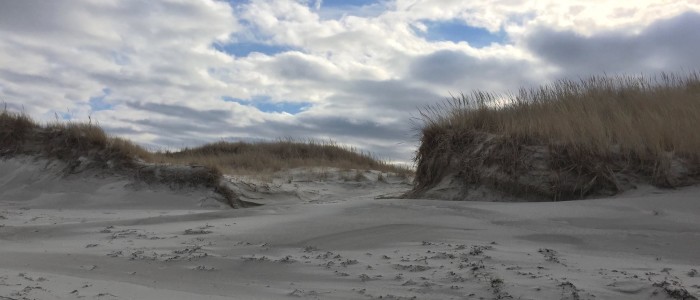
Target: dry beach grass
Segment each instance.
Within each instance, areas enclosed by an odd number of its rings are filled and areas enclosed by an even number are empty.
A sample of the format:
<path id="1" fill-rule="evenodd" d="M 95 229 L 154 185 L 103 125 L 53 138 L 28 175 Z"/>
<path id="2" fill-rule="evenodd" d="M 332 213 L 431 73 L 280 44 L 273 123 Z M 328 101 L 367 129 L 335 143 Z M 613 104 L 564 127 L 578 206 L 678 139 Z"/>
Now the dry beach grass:
<path id="1" fill-rule="evenodd" d="M 410 169 L 388 163 L 376 158 L 369 153 L 363 152 L 351 147 L 344 147 L 332 141 L 320 141 L 310 140 L 305 142 L 289 139 L 272 142 L 253 143 L 239 142 L 220 142 L 209 144 L 194 148 L 188 148 L 175 152 L 159 152 L 154 154 L 154 160 L 161 162 L 176 164 L 197 164 L 215 166 L 227 173 L 236 174 L 260 174 L 301 167 L 327 167 L 344 169 L 373 170 L 403 174 L 408 174 L 412 172 Z"/>
<path id="2" fill-rule="evenodd" d="M 59 122 L 51 123 L 42 126 L 24 114 L 10 112 L 4 109 L 0 114 L 0 148 L 3 155 L 8 155 L 30 153 L 40 153 L 52 158 L 68 160 L 74 160 L 90 152 L 100 152 L 106 162 L 111 160 L 115 163 L 124 164 L 130 164 L 133 158 L 150 159 L 150 153 L 136 144 L 122 138 L 110 137 L 97 125 L 90 123 Z"/>
<path id="3" fill-rule="evenodd" d="M 520 89 L 518 93 L 504 95 L 479 91 L 453 98 L 442 104 L 428 107 L 421 111 L 421 145 L 415 158 L 417 163 L 416 191 L 426 190 L 438 184 L 450 170 L 455 171 L 469 185 L 484 183 L 508 192 L 526 196 L 533 195 L 550 199 L 564 199 L 581 198 L 604 191 L 609 194 L 626 189 L 624 180 L 648 182 L 661 187 L 674 187 L 693 183 L 700 172 L 700 84 L 699 73 L 690 73 L 685 75 L 663 74 L 654 77 L 636 76 L 596 76 L 577 81 L 561 80 L 551 84 L 529 89 Z M 549 174 L 541 174 L 530 182 L 514 179 L 535 169 Z"/>

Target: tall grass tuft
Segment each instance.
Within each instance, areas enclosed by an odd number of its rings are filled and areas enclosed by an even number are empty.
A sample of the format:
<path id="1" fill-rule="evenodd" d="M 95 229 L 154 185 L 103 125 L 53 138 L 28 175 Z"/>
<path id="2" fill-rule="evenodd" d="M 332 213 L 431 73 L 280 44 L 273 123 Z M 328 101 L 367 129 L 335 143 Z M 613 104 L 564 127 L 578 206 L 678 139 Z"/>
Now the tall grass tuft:
<path id="1" fill-rule="evenodd" d="M 5 152 L 4 154 L 16 152 L 20 150 L 21 144 L 26 138 L 29 135 L 39 127 L 27 115 L 20 113 L 16 113 L 10 112 L 5 109 L 0 112 L 0 148 Z"/>

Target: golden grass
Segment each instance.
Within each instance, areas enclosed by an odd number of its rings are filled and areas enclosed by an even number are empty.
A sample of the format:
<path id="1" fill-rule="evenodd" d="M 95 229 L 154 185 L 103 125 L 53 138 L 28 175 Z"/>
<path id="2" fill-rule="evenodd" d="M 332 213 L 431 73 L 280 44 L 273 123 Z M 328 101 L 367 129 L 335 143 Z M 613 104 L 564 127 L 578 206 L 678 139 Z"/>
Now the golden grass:
<path id="1" fill-rule="evenodd" d="M 566 193 L 583 194 L 605 185 L 619 187 L 615 177 L 619 172 L 637 173 L 652 178 L 650 182 L 662 186 L 675 186 L 675 179 L 669 179 L 673 161 L 684 161 L 684 176 L 696 176 L 700 160 L 700 76 L 696 71 L 685 75 L 665 74 L 654 76 L 596 76 L 576 81 L 562 79 L 551 84 L 529 89 L 522 88 L 515 94 L 500 94 L 478 91 L 449 99 L 443 103 L 420 110 L 421 144 L 414 159 L 417 163 L 416 182 L 417 189 L 425 188 L 437 183 L 443 175 L 443 170 L 452 167 L 465 169 L 461 173 L 479 177 L 472 169 L 477 165 L 498 166 L 516 182 L 516 173 L 526 165 L 520 161 L 531 146 L 543 146 L 549 159 L 548 167 L 556 174 L 570 173 L 581 178 L 590 178 L 592 186 L 584 188 L 576 185 Z M 473 157 L 471 153 L 489 153 L 498 157 Z M 467 180 L 478 184 L 479 178 Z M 558 195 L 559 191 L 550 191 L 552 195 Z M 554 182 L 552 190 L 560 183 Z M 484 145 L 495 148 L 483 149 Z"/>
<path id="2" fill-rule="evenodd" d="M 471 94 L 453 98 L 445 104 L 426 108 L 421 114 L 424 122 L 423 135 L 430 135 L 432 131 L 450 130 L 459 131 L 478 131 L 496 134 L 519 140 L 525 140 L 554 145 L 565 145 L 598 153 L 605 153 L 618 146 L 623 152 L 647 156 L 658 156 L 665 152 L 673 152 L 680 155 L 698 157 L 700 152 L 700 76 L 697 72 L 683 76 L 664 74 L 655 77 L 633 76 L 596 76 L 578 81 L 562 80 L 538 88 L 522 89 L 515 95 L 502 95 L 478 91 Z"/>
<path id="3" fill-rule="evenodd" d="M 161 152 L 153 154 L 153 160 L 160 163 L 181 164 L 191 164 L 211 166 L 215 166 L 226 173 L 244 175 L 267 173 L 301 167 L 331 167 L 343 169 L 349 169 L 376 170 L 404 174 L 413 172 L 407 168 L 393 165 L 382 161 L 369 154 L 350 147 L 344 147 L 330 141 L 326 142 L 312 141 L 302 142 L 291 140 L 281 140 L 274 142 L 247 143 L 243 142 L 218 142 L 195 148 L 189 148 L 176 152 Z"/>

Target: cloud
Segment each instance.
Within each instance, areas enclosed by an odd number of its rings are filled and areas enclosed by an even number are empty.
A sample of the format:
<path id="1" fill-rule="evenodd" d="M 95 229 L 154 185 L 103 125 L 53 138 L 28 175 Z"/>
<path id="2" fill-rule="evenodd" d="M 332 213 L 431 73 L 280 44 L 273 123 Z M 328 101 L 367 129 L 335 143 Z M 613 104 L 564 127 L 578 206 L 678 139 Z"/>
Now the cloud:
<path id="1" fill-rule="evenodd" d="M 159 114 L 173 118 L 180 118 L 184 120 L 205 120 L 209 123 L 219 124 L 226 123 L 226 119 L 231 118 L 231 112 L 226 110 L 199 110 L 183 106 L 152 103 L 140 103 L 128 102 L 127 105 L 134 109 L 147 111 Z"/>
<path id="2" fill-rule="evenodd" d="M 436 101 L 444 97 L 427 88 L 414 85 L 408 80 L 353 80 L 342 84 L 338 93 L 330 97 L 332 103 L 336 104 L 341 107 L 350 103 L 357 107 L 364 107 L 363 112 L 364 115 L 366 110 L 375 110 L 371 115 L 380 115 L 375 111 L 379 110 L 385 115 L 402 115 L 407 112 L 412 112 L 417 108 Z"/>
<path id="3" fill-rule="evenodd" d="M 545 78 L 541 72 L 533 71 L 541 67 L 537 62 L 517 57 L 500 57 L 496 56 L 478 57 L 470 55 L 462 51 L 450 50 L 441 50 L 415 58 L 410 66 L 410 75 L 413 80 L 425 82 L 445 88 L 446 92 L 455 93 L 468 92 L 472 90 L 486 90 L 496 92 L 506 92 L 520 86 L 535 84 Z"/>
<path id="4" fill-rule="evenodd" d="M 700 14 L 695 12 L 688 12 L 675 17 L 655 22 L 638 33 L 630 33 L 623 30 L 606 31 L 590 36 L 586 36 L 570 31 L 557 31 L 546 28 L 539 28 L 525 39 L 525 45 L 533 53 L 546 62 L 557 67 L 563 75 L 572 76 L 590 74 L 630 72 L 634 73 L 645 72 L 649 73 L 672 70 L 700 68 L 700 63 L 697 59 L 697 49 L 700 49 L 700 34 L 697 30 L 700 26 Z"/>
<path id="5" fill-rule="evenodd" d="M 414 78 L 432 83 L 445 84 L 452 84 L 470 74 L 478 66 L 479 62 L 478 58 L 471 57 L 459 51 L 445 50 L 440 50 L 425 56 L 423 56 L 413 61 L 411 65 L 411 74 Z"/>
<path id="6" fill-rule="evenodd" d="M 42 120 L 53 120 L 57 114 L 70 120 L 98 120 L 108 131 L 154 147 L 184 147 L 223 139 L 254 140 L 287 137 L 333 139 L 374 152 L 389 159 L 409 161 L 416 143 L 410 120 L 417 108 L 443 100 L 450 93 L 469 92 L 474 89 L 503 91 L 567 76 L 583 76 L 605 72 L 674 71 L 699 67 L 695 55 L 700 39 L 694 29 L 700 27 L 698 1 L 680 0 L 664 4 L 652 0 L 573 3 L 560 1 L 490 1 L 366 0 L 358 1 L 264 0 L 232 1 L 198 0 L 111 1 L 93 0 L 51 1 L 25 0 L 21 1 L 0 1 L 0 100 L 7 102 L 10 109 L 23 110 Z"/>
<path id="7" fill-rule="evenodd" d="M 307 80 L 321 82 L 332 80 L 332 78 L 341 76 L 341 74 L 334 72 L 334 66 L 323 59 L 297 52 L 287 52 L 277 55 L 267 66 L 269 72 L 278 76 L 279 78 L 292 81 L 301 80 Z"/>

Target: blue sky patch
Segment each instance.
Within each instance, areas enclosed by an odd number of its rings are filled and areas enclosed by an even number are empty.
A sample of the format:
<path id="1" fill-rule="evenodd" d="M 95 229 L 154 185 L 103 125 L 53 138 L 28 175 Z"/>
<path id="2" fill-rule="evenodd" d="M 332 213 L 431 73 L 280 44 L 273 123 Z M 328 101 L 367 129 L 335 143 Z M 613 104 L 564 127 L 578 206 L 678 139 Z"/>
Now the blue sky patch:
<path id="1" fill-rule="evenodd" d="M 102 90 L 103 94 L 99 96 L 91 97 L 89 100 L 89 104 L 92 111 L 95 112 L 105 110 L 111 110 L 115 106 L 105 101 L 106 97 L 111 94 L 111 90 L 109 88 L 105 88 Z"/>
<path id="2" fill-rule="evenodd" d="M 311 105 L 308 103 L 298 103 L 284 102 L 276 103 L 264 102 L 259 103 L 253 103 L 253 106 L 264 112 L 285 112 L 291 114 L 298 114 L 306 109 Z"/>
<path id="3" fill-rule="evenodd" d="M 425 38 L 429 41 L 448 41 L 457 42 L 464 41 L 468 43 L 473 47 L 479 48 L 488 46 L 492 43 L 506 43 L 506 34 L 502 31 L 492 33 L 483 28 L 470 26 L 458 20 L 452 20 L 450 21 L 439 22 L 433 21 L 423 21 L 422 23 L 427 26 L 427 31 L 425 33 L 418 31 L 419 35 Z"/>
<path id="4" fill-rule="evenodd" d="M 61 119 L 65 121 L 73 119 L 72 118 L 72 114 L 68 112 L 58 112 L 55 114 L 61 118 Z"/>
<path id="5" fill-rule="evenodd" d="M 307 109 L 311 106 L 311 103 L 303 102 L 272 102 L 269 97 L 265 96 L 254 96 L 252 99 L 248 100 L 225 96 L 221 98 L 228 102 L 236 102 L 243 105 L 254 107 L 263 112 L 270 113 L 276 112 L 278 113 L 285 112 L 293 115 L 301 112 Z"/>

